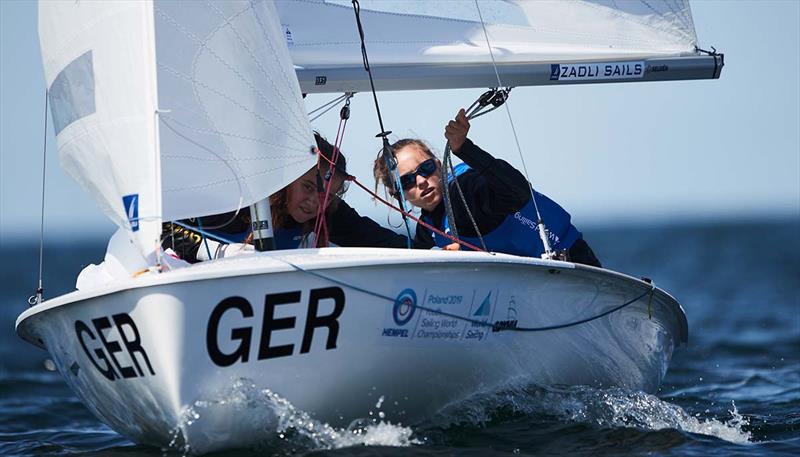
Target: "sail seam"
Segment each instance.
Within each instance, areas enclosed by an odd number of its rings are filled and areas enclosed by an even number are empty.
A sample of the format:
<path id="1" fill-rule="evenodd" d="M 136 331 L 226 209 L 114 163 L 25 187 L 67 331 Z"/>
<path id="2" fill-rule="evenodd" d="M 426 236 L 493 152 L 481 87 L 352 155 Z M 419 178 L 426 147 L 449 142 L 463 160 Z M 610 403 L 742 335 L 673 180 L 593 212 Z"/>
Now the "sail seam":
<path id="1" fill-rule="evenodd" d="M 196 127 L 185 123 L 175 118 L 162 114 L 161 117 L 162 118 L 179 125 L 184 128 L 191 130 L 197 133 L 226 136 L 233 138 L 249 141 L 269 146 L 273 146 L 281 148 L 286 148 L 286 145 L 270 142 L 260 138 L 256 138 L 214 129 Z M 265 155 L 257 157 L 260 158 L 266 159 L 273 158 L 283 158 L 300 157 L 293 155 Z M 307 148 L 303 148 L 304 155 L 307 156 L 308 152 Z M 299 151 L 302 149 L 291 149 Z M 233 160 L 242 160 L 240 159 L 230 159 Z M 171 155 L 171 157 L 175 157 L 175 155 Z"/>
<path id="2" fill-rule="evenodd" d="M 195 84 L 200 87 L 209 91 L 225 99 L 235 106 L 251 115 L 265 124 L 270 126 L 301 144 L 305 144 L 305 141 L 298 138 L 262 116 L 254 111 L 251 110 L 223 92 L 217 90 L 204 83 L 163 64 L 159 64 L 159 67 L 172 74 L 175 76 L 183 78 Z"/>
<path id="3" fill-rule="evenodd" d="M 276 113 L 280 114 L 281 112 L 261 91 L 256 88 L 254 84 L 245 77 L 207 45 L 208 43 L 200 39 L 184 28 L 170 16 L 159 10 L 159 15 L 174 25 L 176 29 L 195 42 L 203 49 L 207 50 L 210 55 L 221 64 L 235 75 L 238 79 L 244 83 L 269 107 Z M 218 91 L 212 89 L 206 84 L 190 76 L 184 76 L 188 80 L 222 96 L 246 111 L 256 116 L 255 112 L 248 109 L 239 103 L 233 101 L 232 97 L 225 95 Z M 273 124 L 267 122 L 267 124 L 275 126 L 275 128 L 290 136 L 299 143 L 305 143 L 304 139 L 289 134 L 289 132 L 279 128 Z M 163 68 L 169 68 L 164 65 L 159 65 Z M 196 68 L 196 60 L 193 69 Z M 298 132 L 294 131 L 292 133 L 296 134 Z"/>
<path id="4" fill-rule="evenodd" d="M 210 1 L 206 3 L 225 21 L 218 28 L 211 32 L 204 42 L 206 42 L 225 26 L 228 26 L 250 58 L 262 74 L 269 82 L 280 100 L 287 109 L 293 116 L 293 120 L 296 124 L 295 127 L 300 127 L 301 131 L 304 124 L 303 120 L 298 118 L 297 111 L 292 109 L 293 105 L 284 97 L 283 91 L 280 90 L 273 79 L 256 57 L 252 50 L 238 32 L 232 22 L 244 13 L 248 11 L 252 11 L 253 15 L 257 15 L 254 8 L 255 3 L 251 2 L 249 7 L 226 19 L 220 10 L 214 6 Z M 265 41 L 269 46 L 271 52 L 272 60 L 277 63 L 276 67 L 282 69 L 284 65 L 280 65 L 280 60 L 265 31 L 262 26 L 262 32 L 265 37 Z M 284 72 L 284 78 L 287 78 Z"/>
<path id="5" fill-rule="evenodd" d="M 236 179 L 219 180 L 201 185 L 182 187 L 178 187 L 162 190 L 165 192 L 176 192 L 181 191 L 202 189 L 216 186 L 236 181 L 239 179 L 248 179 L 268 173 L 277 170 L 289 167 L 306 162 L 304 160 L 288 163 L 281 166 L 265 169 L 249 175 L 243 175 Z"/>

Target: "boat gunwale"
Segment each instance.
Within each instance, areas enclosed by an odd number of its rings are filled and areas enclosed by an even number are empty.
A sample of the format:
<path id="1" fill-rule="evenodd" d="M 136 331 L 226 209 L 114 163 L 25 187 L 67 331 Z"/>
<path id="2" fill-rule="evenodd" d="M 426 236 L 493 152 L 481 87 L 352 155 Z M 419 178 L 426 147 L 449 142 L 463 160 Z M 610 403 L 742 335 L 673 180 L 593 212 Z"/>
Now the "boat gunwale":
<path id="1" fill-rule="evenodd" d="M 275 273 L 332 270 L 356 267 L 395 265 L 434 264 L 523 265 L 540 269 L 574 270 L 585 271 L 631 282 L 653 289 L 655 294 L 662 295 L 662 303 L 670 305 L 670 312 L 677 318 L 679 329 L 678 342 L 688 343 L 688 324 L 684 310 L 678 301 L 667 292 L 642 279 L 612 270 L 569 262 L 484 252 L 447 252 L 436 250 L 416 251 L 414 256 L 397 255 L 399 250 L 390 248 L 338 248 L 301 249 L 256 253 L 252 255 L 216 260 L 195 264 L 189 267 L 160 274 L 140 276 L 117 282 L 111 286 L 81 291 L 77 290 L 53 298 L 28 308 L 17 317 L 14 330 L 21 338 L 45 350 L 45 346 L 22 329 L 23 323 L 28 319 L 54 309 L 78 302 L 135 289 L 204 280 Z M 311 259 L 310 265 L 304 264 L 303 259 Z M 370 257 L 365 258 L 365 253 L 372 253 Z"/>

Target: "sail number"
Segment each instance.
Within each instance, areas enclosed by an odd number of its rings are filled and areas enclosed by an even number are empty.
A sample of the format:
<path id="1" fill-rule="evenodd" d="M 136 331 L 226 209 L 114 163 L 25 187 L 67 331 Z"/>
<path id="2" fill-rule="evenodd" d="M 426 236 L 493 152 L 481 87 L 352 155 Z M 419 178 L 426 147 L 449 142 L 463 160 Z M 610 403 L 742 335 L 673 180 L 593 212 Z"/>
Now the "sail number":
<path id="1" fill-rule="evenodd" d="M 244 297 L 234 296 L 221 300 L 213 310 L 208 321 L 206 336 L 206 344 L 209 357 L 217 366 L 224 367 L 240 362 L 245 363 L 250 360 L 251 350 L 255 329 L 252 320 L 254 313 L 253 305 Z M 326 350 L 336 349 L 339 330 L 338 319 L 344 310 L 345 300 L 344 291 L 339 287 L 326 287 L 328 288 L 311 289 L 308 295 L 307 312 L 300 344 L 299 355 L 310 352 L 316 329 L 327 328 Z M 295 344 L 274 344 L 272 336 L 295 328 L 297 319 L 295 316 L 286 316 L 284 312 L 294 304 L 301 303 L 301 290 L 289 292 L 267 294 L 265 298 L 257 351 L 257 360 L 290 356 L 295 353 Z M 231 344 L 226 341 L 227 351 L 220 347 L 220 324 L 224 316 L 226 320 L 234 319 L 243 321 L 243 325 L 231 329 L 229 335 L 223 335 L 232 342 L 235 349 L 231 349 Z M 327 314 L 319 315 L 320 303 L 333 304 L 333 310 Z M 276 312 L 279 308 L 283 317 L 276 317 Z"/>
<path id="2" fill-rule="evenodd" d="M 126 313 L 113 314 L 110 319 L 104 316 L 91 320 L 92 327 L 80 320 L 76 320 L 74 327 L 79 342 L 85 354 L 95 368 L 106 378 L 112 381 L 121 378 L 135 378 L 155 374 L 146 351 L 142 345 L 138 328 L 132 318 Z M 132 365 L 123 364 L 115 354 L 126 353 Z M 116 327 L 118 338 L 109 338 L 106 331 Z M 142 370 L 142 366 L 146 367 L 147 371 Z"/>

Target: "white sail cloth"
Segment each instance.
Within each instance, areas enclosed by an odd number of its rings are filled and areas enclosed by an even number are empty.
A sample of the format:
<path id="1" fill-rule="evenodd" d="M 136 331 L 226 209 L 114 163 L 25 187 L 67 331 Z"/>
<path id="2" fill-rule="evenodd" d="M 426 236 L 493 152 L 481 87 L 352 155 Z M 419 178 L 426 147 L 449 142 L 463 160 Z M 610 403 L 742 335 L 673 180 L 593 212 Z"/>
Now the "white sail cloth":
<path id="1" fill-rule="evenodd" d="M 128 230 L 144 256 L 154 251 L 159 241 L 162 221 L 229 211 L 271 195 L 314 165 L 315 157 L 310 151 L 314 142 L 277 14 L 271 1 L 234 0 L 217 2 L 141 1 L 91 2 L 39 2 L 39 36 L 61 163 L 117 225 Z"/>
<path id="2" fill-rule="evenodd" d="M 361 0 L 361 18 L 366 34 L 366 42 L 371 66 L 463 63 L 492 63 L 481 22 L 485 23 L 495 60 L 502 63 L 531 63 L 565 61 L 607 60 L 653 56 L 675 56 L 695 53 L 696 36 L 688 0 L 486 0 L 472 1 L 431 0 L 421 1 L 395 0 Z M 298 0 L 278 2 L 277 6 L 295 65 L 306 69 L 362 65 L 360 41 L 355 23 L 353 8 L 350 0 Z"/>

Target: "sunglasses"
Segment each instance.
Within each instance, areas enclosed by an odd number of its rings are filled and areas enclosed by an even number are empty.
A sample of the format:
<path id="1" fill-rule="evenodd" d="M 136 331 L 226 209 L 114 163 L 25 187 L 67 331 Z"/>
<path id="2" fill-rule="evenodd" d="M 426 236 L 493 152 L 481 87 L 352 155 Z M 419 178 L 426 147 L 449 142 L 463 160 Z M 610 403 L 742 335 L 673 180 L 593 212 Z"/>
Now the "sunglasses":
<path id="1" fill-rule="evenodd" d="M 424 178 L 431 176 L 435 172 L 437 167 L 435 158 L 431 158 L 419 164 L 415 171 L 400 176 L 400 184 L 403 190 L 407 191 L 414 187 L 416 183 L 416 176 L 418 175 Z"/>

